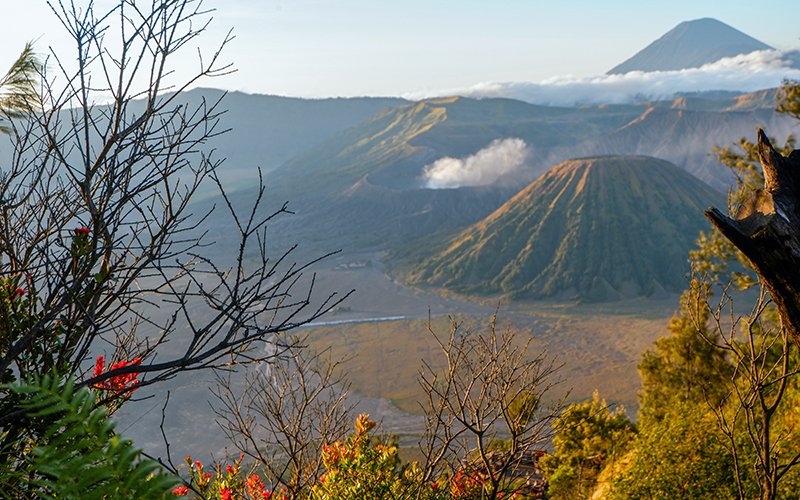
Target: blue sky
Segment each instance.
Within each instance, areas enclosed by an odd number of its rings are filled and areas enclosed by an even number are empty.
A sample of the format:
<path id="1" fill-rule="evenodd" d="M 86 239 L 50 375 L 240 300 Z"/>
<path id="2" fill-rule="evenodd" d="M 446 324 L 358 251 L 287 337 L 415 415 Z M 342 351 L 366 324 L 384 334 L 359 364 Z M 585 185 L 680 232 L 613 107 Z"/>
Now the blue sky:
<path id="1" fill-rule="evenodd" d="M 236 74 L 204 83 L 209 86 L 253 92 L 310 97 L 368 95 L 401 95 L 467 87 L 486 81 L 539 81 L 556 76 L 584 77 L 602 74 L 682 21 L 702 17 L 714 17 L 778 49 L 800 48 L 800 29 L 796 0 L 773 0 L 766 11 L 758 2 L 721 0 L 667 1 L 590 0 L 572 1 L 499 0 L 206 0 L 204 5 L 217 9 L 212 27 L 202 41 L 210 48 L 232 27 L 237 38 L 229 45 L 225 56 L 239 69 Z M 0 67 L 7 67 L 26 40 L 35 39 L 43 52 L 49 44 L 59 48 L 67 44 L 43 0 L 25 0 L 4 11 L 4 29 L 0 36 Z M 109 0 L 96 0 L 99 8 L 114 3 Z M 193 62 L 184 59 L 179 66 Z"/>

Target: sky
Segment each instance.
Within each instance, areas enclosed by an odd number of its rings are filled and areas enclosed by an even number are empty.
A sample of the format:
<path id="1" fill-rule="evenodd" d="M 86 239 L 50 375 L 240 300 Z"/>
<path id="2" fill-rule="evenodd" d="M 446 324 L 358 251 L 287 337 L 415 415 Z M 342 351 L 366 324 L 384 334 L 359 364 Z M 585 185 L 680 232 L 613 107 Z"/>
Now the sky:
<path id="1" fill-rule="evenodd" d="M 682 21 L 712 16 L 780 50 L 800 49 L 800 26 L 797 22 L 797 0 L 774 0 L 768 3 L 733 0 L 587 0 L 567 1 L 511 0 L 206 0 L 203 5 L 214 10 L 212 25 L 198 42 L 202 50 L 212 51 L 232 28 L 235 39 L 225 48 L 222 57 L 238 68 L 235 74 L 201 82 L 203 86 L 257 93 L 307 97 L 325 97 L 375 95 L 408 97 L 438 95 L 452 89 L 465 91 L 501 82 L 505 85 L 534 85 L 555 81 L 590 81 L 637 52 Z M 68 37 L 43 0 L 2 0 L 4 29 L 0 31 L 0 68 L 8 68 L 27 40 L 34 40 L 38 51 L 46 54 L 51 47 L 60 53 L 71 46 Z M 190 53 L 176 61 L 177 70 L 192 68 L 197 59 Z M 110 0 L 95 0 L 98 10 L 116 3 Z"/>

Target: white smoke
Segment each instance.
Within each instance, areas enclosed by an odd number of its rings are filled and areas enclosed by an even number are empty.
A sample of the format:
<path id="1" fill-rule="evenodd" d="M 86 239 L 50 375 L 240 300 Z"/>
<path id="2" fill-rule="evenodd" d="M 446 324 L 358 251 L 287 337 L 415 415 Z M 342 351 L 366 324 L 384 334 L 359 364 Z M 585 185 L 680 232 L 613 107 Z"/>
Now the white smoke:
<path id="1" fill-rule="evenodd" d="M 423 178 L 428 188 L 437 189 L 490 185 L 503 176 L 511 173 L 525 163 L 530 151 L 524 140 L 517 138 L 506 138 L 493 140 L 489 145 L 473 154 L 464 158 L 444 157 L 424 167 L 423 172 Z"/>
<path id="2" fill-rule="evenodd" d="M 792 68 L 789 59 L 791 55 L 775 50 L 764 50 L 728 58 L 696 68 L 672 71 L 641 72 L 636 71 L 625 74 L 578 78 L 570 76 L 557 77 L 538 82 L 494 82 L 482 83 L 471 87 L 424 94 L 412 94 L 404 97 L 415 99 L 455 95 L 474 97 L 508 97 L 535 104 L 557 106 L 571 106 L 589 104 L 620 104 L 648 100 L 668 99 L 680 92 L 695 92 L 711 90 L 720 90 L 749 92 L 779 86 L 784 79 L 800 79 L 800 69 Z"/>

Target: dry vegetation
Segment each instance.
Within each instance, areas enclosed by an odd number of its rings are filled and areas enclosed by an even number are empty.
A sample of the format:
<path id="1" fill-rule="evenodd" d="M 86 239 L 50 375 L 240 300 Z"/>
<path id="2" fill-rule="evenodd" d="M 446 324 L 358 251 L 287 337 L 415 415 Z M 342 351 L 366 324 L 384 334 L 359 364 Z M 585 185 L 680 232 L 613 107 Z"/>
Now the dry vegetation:
<path id="1" fill-rule="evenodd" d="M 558 378 L 568 381 L 558 385 L 551 396 L 556 397 L 570 391 L 569 400 L 589 399 L 596 388 L 610 401 L 624 404 L 629 411 L 635 409 L 640 382 L 636 369 L 641 354 L 660 335 L 666 334 L 666 325 L 673 312 L 674 298 L 661 301 L 636 301 L 606 305 L 572 306 L 528 305 L 525 311 L 500 312 L 501 329 L 512 325 L 519 331 L 520 343 L 532 336 L 530 352 L 532 356 L 546 348 L 563 366 L 558 373 Z M 419 413 L 418 401 L 422 394 L 417 377 L 423 358 L 434 364 L 439 362 L 435 343 L 428 332 L 426 320 L 397 321 L 341 325 L 316 328 L 310 332 L 309 343 L 315 348 L 330 347 L 334 359 L 346 359 L 341 368 L 352 383 L 352 390 L 365 396 L 389 399 L 402 411 Z M 446 331 L 450 322 L 445 315 L 432 318 L 432 327 L 437 331 Z M 489 318 L 461 317 L 474 326 L 488 322 Z"/>

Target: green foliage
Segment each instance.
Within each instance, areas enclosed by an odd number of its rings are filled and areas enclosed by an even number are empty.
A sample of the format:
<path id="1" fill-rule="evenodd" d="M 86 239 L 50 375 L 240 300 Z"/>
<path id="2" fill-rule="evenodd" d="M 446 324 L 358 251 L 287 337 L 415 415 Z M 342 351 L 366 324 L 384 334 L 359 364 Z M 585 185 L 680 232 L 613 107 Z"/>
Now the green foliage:
<path id="1" fill-rule="evenodd" d="M 709 313 L 705 300 L 708 296 L 708 286 L 693 279 L 690 289 L 682 294 L 680 308 L 670 322 L 668 329 L 671 334 L 657 340 L 653 349 L 645 352 L 638 367 L 642 382 L 639 418 L 642 425 L 663 420 L 675 404 L 689 403 L 702 404 L 706 402 L 716 406 L 727 391 L 726 383 L 730 378 L 733 368 L 725 355 L 725 351 L 716 348 L 707 339 L 712 338 L 708 327 Z"/>
<path id="2" fill-rule="evenodd" d="M 776 97 L 777 103 L 776 111 L 788 114 L 800 120 L 800 81 L 794 80 L 785 80 L 779 89 Z"/>
<path id="3" fill-rule="evenodd" d="M 540 463 L 548 478 L 550 496 L 554 499 L 569 499 L 588 498 L 595 486 L 599 474 L 606 465 L 615 463 L 621 457 L 630 441 L 635 434 L 635 429 L 622 408 L 610 412 L 605 400 L 600 399 L 599 394 L 595 391 L 593 399 L 574 404 L 565 409 L 554 425 L 556 432 L 553 442 L 554 452 L 543 457 Z"/>
<path id="4" fill-rule="evenodd" d="M 758 284 L 758 278 L 745 257 L 718 231 L 700 235 L 697 249 L 690 253 L 696 278 L 681 298 L 680 308 L 669 325 L 670 335 L 658 340 L 653 350 L 645 353 L 639 368 L 643 384 L 640 400 L 640 432 L 620 466 L 603 474 L 609 477 L 605 497 L 618 498 L 774 498 L 776 482 L 778 495 L 796 496 L 797 474 L 793 469 L 798 447 L 796 404 L 798 393 L 795 378 L 796 355 L 790 356 L 786 337 L 781 337 L 774 306 L 760 298 L 751 316 L 742 318 L 735 313 L 733 302 L 748 302 L 754 294 L 744 292 Z M 736 176 L 737 184 L 729 198 L 729 210 L 736 214 L 764 184 L 757 146 L 742 138 L 737 147 L 714 148 L 717 158 Z M 779 94 L 778 110 L 800 117 L 800 89 L 786 81 Z M 711 292 L 716 284 L 724 288 L 719 310 L 710 305 Z M 794 147 L 794 138 L 789 136 L 782 152 L 787 155 Z M 724 325 L 728 313 L 734 325 Z M 720 312 L 724 305 L 730 312 Z"/>
<path id="5" fill-rule="evenodd" d="M 141 452 L 129 441 L 114 433 L 114 425 L 103 408 L 97 408 L 93 394 L 87 388 L 76 388 L 71 380 L 62 386 L 60 377 L 45 375 L 31 378 L 27 383 L 5 387 L 20 397 L 20 407 L 28 412 L 26 417 L 42 430 L 40 436 L 28 442 L 28 452 L 19 459 L 24 462 L 10 484 L 3 485 L 39 498 L 158 498 L 177 482 L 177 478 L 160 472 L 158 464 L 152 460 L 140 458 Z"/>
<path id="6" fill-rule="evenodd" d="M 674 401 L 669 407 L 662 420 L 646 425 L 642 425 L 629 453 L 623 459 L 624 467 L 620 467 L 610 475 L 607 497 L 618 499 L 654 498 L 659 499 L 724 499 L 737 497 L 733 460 L 718 430 L 714 415 L 707 409 L 693 402 Z"/>
<path id="7" fill-rule="evenodd" d="M 540 400 L 534 392 L 530 390 L 523 390 L 512 399 L 508 406 L 509 419 L 512 425 L 521 430 L 525 428 L 531 421 L 540 407 Z"/>

